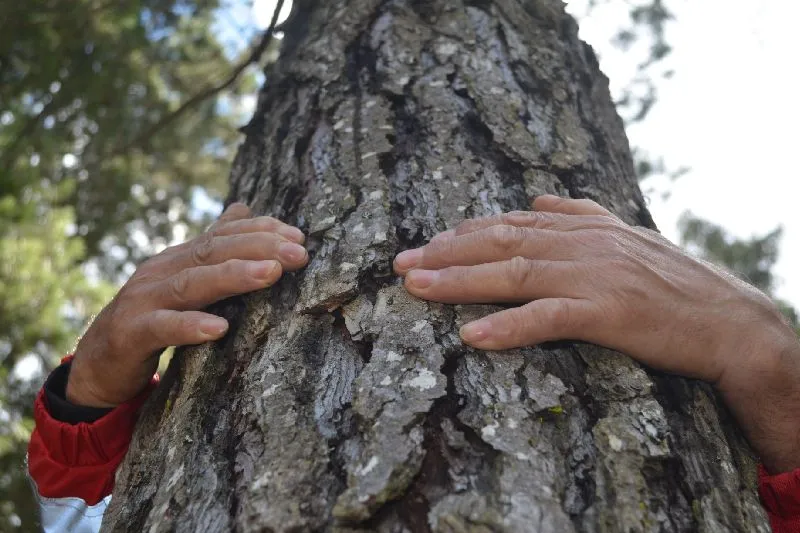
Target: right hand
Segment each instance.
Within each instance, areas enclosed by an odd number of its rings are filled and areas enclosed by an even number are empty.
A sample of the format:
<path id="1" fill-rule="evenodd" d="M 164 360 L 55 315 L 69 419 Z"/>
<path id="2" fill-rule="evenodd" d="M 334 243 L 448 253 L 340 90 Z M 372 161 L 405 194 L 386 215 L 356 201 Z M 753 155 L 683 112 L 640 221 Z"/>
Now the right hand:
<path id="1" fill-rule="evenodd" d="M 268 287 L 277 282 L 284 270 L 296 270 L 306 265 L 309 256 L 303 246 L 304 236 L 300 230 L 269 217 L 251 218 L 249 207 L 238 203 L 230 206 L 206 233 L 186 243 L 168 248 L 142 264 L 109 304 L 100 312 L 79 342 L 75 352 L 66 389 L 67 400 L 74 404 L 96 407 L 114 407 L 135 397 L 148 385 L 157 367 L 158 357 L 164 348 L 176 345 L 191 345 L 216 340 L 224 336 L 229 327 L 225 319 L 199 310 L 223 299 Z"/>
<path id="2" fill-rule="evenodd" d="M 449 304 L 494 303 L 518 303 L 522 305 L 497 312 L 462 327 L 461 334 L 464 342 L 483 350 L 509 349 L 554 340 L 581 340 L 616 349 L 654 368 L 707 381 L 716 385 L 770 472 L 789 471 L 800 466 L 800 343 L 772 301 L 759 291 L 721 269 L 691 257 L 653 231 L 628 226 L 594 201 L 541 196 L 533 204 L 537 212 L 519 212 L 466 221 L 455 229 L 439 235 L 422 248 L 403 252 L 395 259 L 395 270 L 405 277 L 405 287 L 416 297 Z"/>

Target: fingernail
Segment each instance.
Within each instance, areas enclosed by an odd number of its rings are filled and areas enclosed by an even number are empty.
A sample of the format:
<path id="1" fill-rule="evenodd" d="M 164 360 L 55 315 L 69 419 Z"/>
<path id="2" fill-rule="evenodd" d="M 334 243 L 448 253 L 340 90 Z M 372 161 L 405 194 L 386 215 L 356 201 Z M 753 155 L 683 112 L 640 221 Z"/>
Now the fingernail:
<path id="1" fill-rule="evenodd" d="M 465 342 L 472 343 L 479 342 L 489 338 L 491 331 L 491 323 L 487 320 L 482 319 L 464 325 L 460 330 L 460 335 Z"/>
<path id="2" fill-rule="evenodd" d="M 228 330 L 228 323 L 225 319 L 218 317 L 207 318 L 202 321 L 199 326 L 200 332 L 210 338 L 218 338 Z"/>
<path id="3" fill-rule="evenodd" d="M 425 289 L 429 287 L 434 283 L 438 276 L 438 272 L 429 270 L 413 270 L 406 275 L 406 282 L 410 287 L 418 289 Z"/>
<path id="4" fill-rule="evenodd" d="M 293 227 L 283 228 L 279 231 L 281 235 L 297 243 L 302 244 L 305 240 L 305 236 L 303 232 L 297 228 Z"/>
<path id="5" fill-rule="evenodd" d="M 451 229 L 437 234 L 430 240 L 435 241 L 443 239 L 447 239 L 455 236 L 457 232 L 453 229 Z"/>
<path id="6" fill-rule="evenodd" d="M 270 260 L 264 261 L 254 262 L 248 265 L 247 268 L 248 273 L 252 278 L 260 280 L 265 280 L 270 278 L 279 264 L 277 261 Z"/>
<path id="7" fill-rule="evenodd" d="M 306 257 L 307 253 L 305 248 L 298 244 L 290 242 L 285 242 L 280 244 L 278 252 L 279 256 L 283 261 L 297 263 L 304 261 Z"/>
<path id="8" fill-rule="evenodd" d="M 421 247 L 416 249 L 408 250 L 401 253 L 395 258 L 395 264 L 399 269 L 404 270 L 410 269 L 416 265 L 421 261 L 423 253 Z"/>

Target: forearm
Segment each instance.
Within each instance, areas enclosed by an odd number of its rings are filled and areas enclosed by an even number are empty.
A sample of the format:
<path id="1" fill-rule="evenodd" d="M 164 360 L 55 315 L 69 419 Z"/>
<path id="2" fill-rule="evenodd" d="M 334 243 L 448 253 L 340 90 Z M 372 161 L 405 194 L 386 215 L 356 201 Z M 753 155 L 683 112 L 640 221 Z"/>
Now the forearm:
<path id="1" fill-rule="evenodd" d="M 37 398 L 34 409 L 36 426 L 28 448 L 28 471 L 34 486 L 41 511 L 42 528 L 47 531 L 63 531 L 80 523 L 81 531 L 97 531 L 113 486 L 116 469 L 127 451 L 139 409 L 155 382 L 137 397 L 112 410 L 99 410 L 72 405 L 63 397 L 69 368 L 63 364 L 51 374 Z"/>
<path id="2" fill-rule="evenodd" d="M 759 334 L 753 336 L 740 349 L 747 351 L 741 356 L 741 364 L 722 379 L 717 385 L 726 403 L 736 418 L 754 450 L 769 473 L 776 474 L 800 468 L 800 341 L 790 327 L 781 322 L 763 328 Z"/>

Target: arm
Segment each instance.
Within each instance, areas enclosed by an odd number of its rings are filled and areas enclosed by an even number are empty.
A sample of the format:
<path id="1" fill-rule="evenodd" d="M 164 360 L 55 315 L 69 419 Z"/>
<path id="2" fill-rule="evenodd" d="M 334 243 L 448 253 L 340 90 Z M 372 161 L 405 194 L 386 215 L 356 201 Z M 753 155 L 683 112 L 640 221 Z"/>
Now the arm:
<path id="1" fill-rule="evenodd" d="M 271 286 L 279 279 L 284 270 L 297 270 L 308 262 L 301 231 L 269 217 L 251 218 L 247 206 L 233 204 L 206 234 L 182 245 L 169 248 L 142 264 L 113 300 L 95 319 L 78 344 L 73 358 L 66 358 L 50 376 L 37 397 L 35 405 L 35 428 L 29 445 L 28 470 L 41 507 L 42 526 L 47 531 L 97 531 L 111 496 L 116 469 L 126 454 L 140 408 L 158 381 L 154 376 L 160 354 L 166 346 L 198 344 L 219 339 L 227 333 L 228 325 L 224 319 L 202 311 L 207 306 L 222 299 Z"/>
<path id="2" fill-rule="evenodd" d="M 616 349 L 653 368 L 707 381 L 718 389 L 763 463 L 760 491 L 776 532 L 800 531 L 800 469 L 800 403 L 800 341 L 769 298 L 724 270 L 689 256 L 655 232 L 627 225 L 590 200 L 568 200 L 543 195 L 534 202 L 535 212 L 518 212 L 464 222 L 457 228 L 439 235 L 424 247 L 402 253 L 395 260 L 395 271 L 404 276 L 406 289 L 420 298 L 447 303 L 517 303 L 521 306 L 504 310 L 462 327 L 462 340 L 480 349 L 498 350 L 564 339 L 581 340 Z"/>
<path id="3" fill-rule="evenodd" d="M 46 531 L 98 531 L 104 511 L 109 502 L 116 469 L 127 451 L 139 408 L 157 382 L 156 378 L 136 397 L 114 409 L 101 409 L 74 405 L 66 400 L 64 393 L 72 362 L 69 356 L 49 377 L 35 400 L 34 413 L 36 425 L 28 448 L 28 469 L 40 507 L 42 528 Z"/>

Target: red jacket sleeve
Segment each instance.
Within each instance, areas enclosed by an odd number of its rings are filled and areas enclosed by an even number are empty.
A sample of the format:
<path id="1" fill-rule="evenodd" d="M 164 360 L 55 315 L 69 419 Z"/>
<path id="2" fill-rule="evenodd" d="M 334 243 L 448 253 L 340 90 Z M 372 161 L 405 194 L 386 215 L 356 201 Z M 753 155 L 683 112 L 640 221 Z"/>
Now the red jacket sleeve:
<path id="1" fill-rule="evenodd" d="M 149 387 L 132 400 L 117 407 L 101 418 L 91 423 L 68 424 L 57 420 L 50 415 L 44 390 L 40 390 L 35 401 L 34 410 L 35 428 L 28 447 L 28 469 L 40 496 L 47 498 L 77 497 L 90 505 L 94 505 L 110 494 L 113 487 L 115 471 L 126 454 L 135 425 L 139 410 L 157 382 L 156 376 Z"/>
<path id="2" fill-rule="evenodd" d="M 800 469 L 775 475 L 769 475 L 763 466 L 759 466 L 759 492 L 763 505 L 769 516 L 770 522 L 774 533 L 800 533 Z"/>

